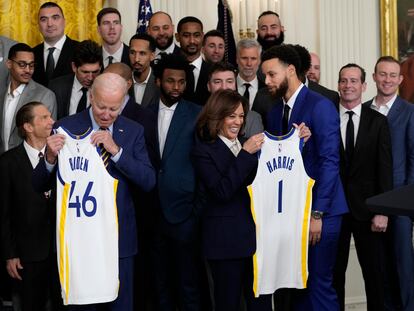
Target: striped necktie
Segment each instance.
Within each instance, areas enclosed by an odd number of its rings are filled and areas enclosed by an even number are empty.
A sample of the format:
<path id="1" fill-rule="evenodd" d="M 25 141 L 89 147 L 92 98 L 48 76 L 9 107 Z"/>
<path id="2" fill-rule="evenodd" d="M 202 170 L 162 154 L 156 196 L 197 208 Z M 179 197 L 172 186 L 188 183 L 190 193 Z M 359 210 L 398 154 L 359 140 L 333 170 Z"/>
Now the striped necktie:
<path id="1" fill-rule="evenodd" d="M 100 155 L 103 161 L 105 167 L 107 168 L 111 154 L 104 148 L 103 144 L 101 144 L 99 145 Z M 100 128 L 99 130 L 105 131 L 109 130 L 106 128 Z"/>

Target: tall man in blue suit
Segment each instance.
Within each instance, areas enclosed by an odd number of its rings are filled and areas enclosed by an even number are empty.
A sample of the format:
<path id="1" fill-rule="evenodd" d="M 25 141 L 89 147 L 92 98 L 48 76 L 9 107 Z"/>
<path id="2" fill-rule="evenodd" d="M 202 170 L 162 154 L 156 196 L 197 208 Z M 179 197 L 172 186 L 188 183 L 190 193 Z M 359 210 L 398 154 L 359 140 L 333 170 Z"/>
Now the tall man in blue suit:
<path id="1" fill-rule="evenodd" d="M 365 103 L 364 105 L 378 111 L 387 117 L 390 129 L 393 161 L 393 186 L 395 188 L 414 183 L 414 106 L 405 101 L 397 95 L 398 88 L 404 78 L 401 74 L 399 61 L 390 56 L 384 56 L 379 58 L 375 66 L 373 77 L 377 87 L 377 95 L 371 100 Z M 389 230 L 393 252 L 392 261 L 395 265 L 391 267 L 391 271 L 396 271 L 397 275 L 399 291 L 399 309 L 404 310 L 414 310 L 414 254 L 412 240 L 412 234 L 413 226 L 412 221 L 409 217 L 403 216 L 391 216 L 389 219 Z"/>
<path id="2" fill-rule="evenodd" d="M 191 74 L 191 68 L 187 60 L 182 55 L 163 54 L 153 69 L 157 84 L 160 88 L 160 99 L 158 103 L 149 107 L 157 114 L 157 139 L 155 143 L 159 152 L 152 161 L 157 173 L 157 191 L 154 197 L 154 204 L 156 208 L 156 221 L 153 246 L 154 250 L 154 267 L 158 306 L 158 310 L 175 310 L 179 305 L 181 310 L 200 310 L 200 296 L 198 286 L 198 253 L 199 241 L 198 236 L 199 226 L 198 222 L 197 199 L 195 195 L 195 174 L 190 159 L 190 155 L 194 142 L 194 132 L 196 119 L 200 111 L 200 106 L 181 99 L 185 90 L 187 78 Z"/>
<path id="3" fill-rule="evenodd" d="M 338 113 L 330 101 L 307 88 L 303 84 L 298 77 L 301 67 L 300 57 L 292 46 L 288 45 L 272 47 L 264 53 L 262 59 L 262 70 L 266 78 L 265 82 L 271 94 L 277 98 L 282 97 L 283 101 L 278 102 L 268 115 L 267 130 L 273 134 L 280 135 L 285 133 L 291 128 L 293 123 L 299 124 L 303 122 L 310 128 L 312 135 L 304 147 L 303 154 L 304 165 L 308 175 L 316 181 L 313 191 L 313 199 L 309 238 L 310 245 L 308 257 L 309 276 L 306 290 L 302 291 L 295 300 L 295 310 L 325 310 L 330 311 L 339 310 L 336 292 L 332 286 L 332 275 L 337 249 L 337 245 L 340 231 L 342 215 L 348 211 L 341 182 L 339 176 L 339 147 L 340 141 Z"/>
<path id="4" fill-rule="evenodd" d="M 118 114 L 127 91 L 127 82 L 119 75 L 112 73 L 104 73 L 95 80 L 90 94 L 91 107 L 77 114 L 68 117 L 61 120 L 54 125 L 55 128 L 62 126 L 75 135 L 80 135 L 90 128 L 98 131 L 92 135 L 91 143 L 103 146 L 111 155 L 107 168 L 110 175 L 114 178 L 119 180 L 116 201 L 118 213 L 119 233 L 119 275 L 120 285 L 117 299 L 108 304 L 109 310 L 133 310 L 133 257 L 137 251 L 137 236 L 134 206 L 130 189 L 137 187 L 145 191 L 150 191 L 155 183 L 155 175 L 145 147 L 144 132 L 142 126 Z M 58 160 L 58 153 L 64 144 L 64 135 L 55 134 L 47 138 L 47 143 L 45 160 L 41 161 L 34 171 L 34 182 L 36 190 L 45 191 L 56 178 L 56 164 Z M 76 306 L 76 310 L 96 310 L 96 305 L 85 305 L 83 306 Z"/>

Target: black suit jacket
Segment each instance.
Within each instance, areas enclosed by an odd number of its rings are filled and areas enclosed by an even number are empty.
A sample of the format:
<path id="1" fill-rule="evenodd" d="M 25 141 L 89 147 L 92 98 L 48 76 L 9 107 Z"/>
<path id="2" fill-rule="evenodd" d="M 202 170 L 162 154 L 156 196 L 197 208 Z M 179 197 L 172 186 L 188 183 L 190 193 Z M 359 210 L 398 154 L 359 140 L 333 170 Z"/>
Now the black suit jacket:
<path id="1" fill-rule="evenodd" d="M 16 147 L 3 154 L 0 158 L 0 180 L 1 242 L 4 259 L 19 258 L 25 262 L 34 262 L 44 260 L 48 257 L 51 247 L 54 208 L 49 203 L 50 200 L 45 197 L 44 193 L 35 192 L 30 181 L 32 177 L 33 168 L 22 143 Z"/>
<path id="2" fill-rule="evenodd" d="M 261 116 L 264 127 L 267 128 L 267 118 L 268 114 L 273 107 L 275 106 L 278 101 L 278 99 L 272 97 L 267 88 L 268 87 L 262 87 L 264 88 L 259 88 L 258 92 L 257 92 L 252 106 L 252 110 L 258 112 Z"/>
<path id="3" fill-rule="evenodd" d="M 49 82 L 48 88 L 54 92 L 56 96 L 57 106 L 57 120 L 58 120 L 69 115 L 70 102 L 75 75 L 72 72 L 71 74 L 65 75 L 54 79 Z"/>
<path id="4" fill-rule="evenodd" d="M 354 154 L 348 166 L 343 141 L 341 145 L 340 173 L 345 193 L 349 208 L 353 217 L 360 221 L 368 221 L 375 215 L 368 210 L 364 201 L 371 196 L 377 195 L 392 189 L 393 179 L 391 145 L 390 133 L 387 118 L 381 114 L 363 105 L 362 106 L 360 122 L 355 143 Z"/>
<path id="5" fill-rule="evenodd" d="M 327 98 L 332 102 L 337 105 L 339 104 L 340 98 L 338 93 L 323 86 L 313 81 L 309 80 L 308 81 L 308 88 L 318 93 Z"/>
<path id="6" fill-rule="evenodd" d="M 192 75 L 187 78 L 187 84 L 184 96 L 186 100 L 193 102 L 199 105 L 204 105 L 208 99 L 210 94 L 208 90 L 207 84 L 208 80 L 208 73 L 210 65 L 203 60 L 197 84 L 196 90 L 194 92 L 194 76 Z"/>
<path id="7" fill-rule="evenodd" d="M 71 39 L 67 36 L 61 52 L 57 63 L 55 64 L 55 68 L 52 77 L 52 79 L 68 74 L 73 72 L 71 65 L 73 58 L 74 51 L 79 42 Z M 34 53 L 36 66 L 32 78 L 37 82 L 45 86 L 48 86 L 49 81 L 46 76 L 45 70 L 44 55 L 44 42 L 34 47 Z"/>

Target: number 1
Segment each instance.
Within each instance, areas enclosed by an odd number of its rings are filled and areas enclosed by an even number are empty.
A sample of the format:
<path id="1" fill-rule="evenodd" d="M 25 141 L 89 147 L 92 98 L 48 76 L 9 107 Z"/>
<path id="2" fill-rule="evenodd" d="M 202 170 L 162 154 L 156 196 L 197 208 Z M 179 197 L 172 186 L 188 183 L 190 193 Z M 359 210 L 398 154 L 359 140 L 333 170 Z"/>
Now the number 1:
<path id="1" fill-rule="evenodd" d="M 278 183 L 278 213 L 282 213 L 282 201 L 283 185 L 283 180 L 280 180 Z"/>

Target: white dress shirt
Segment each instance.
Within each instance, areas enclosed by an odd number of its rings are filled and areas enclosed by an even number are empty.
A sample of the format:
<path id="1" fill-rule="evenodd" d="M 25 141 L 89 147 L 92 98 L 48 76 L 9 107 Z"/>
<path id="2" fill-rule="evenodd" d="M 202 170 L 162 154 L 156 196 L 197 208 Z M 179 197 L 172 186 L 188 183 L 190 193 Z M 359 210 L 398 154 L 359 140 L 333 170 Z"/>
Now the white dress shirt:
<path id="1" fill-rule="evenodd" d="M 5 151 L 9 150 L 8 149 L 8 145 L 11 132 L 12 124 L 16 110 L 17 105 L 26 85 L 27 84 L 21 84 L 11 93 L 11 83 L 9 83 L 8 90 L 4 100 L 3 131 L 3 139 Z"/>
<path id="2" fill-rule="evenodd" d="M 253 104 L 254 100 L 258 90 L 258 82 L 257 75 L 252 81 L 248 82 L 246 81 L 241 78 L 240 75 L 237 75 L 237 90 L 239 94 L 243 96 L 246 89 L 245 83 L 251 84 L 248 90 L 249 92 L 249 108 L 251 111 Z"/>
<path id="3" fill-rule="evenodd" d="M 134 75 L 133 74 L 134 92 L 136 104 L 137 103 L 141 105 L 142 103 L 142 101 L 149 78 L 152 72 L 152 69 L 150 68 L 149 72 L 146 78 L 143 82 L 137 82 L 135 79 Z"/>
<path id="4" fill-rule="evenodd" d="M 176 108 L 178 103 L 173 104 L 171 107 L 168 107 L 162 103 L 161 99 L 159 103 L 158 122 L 158 135 L 159 139 L 160 155 L 162 156 L 169 128 Z"/>
<path id="5" fill-rule="evenodd" d="M 203 59 L 201 53 L 200 56 L 192 62 L 191 63 L 195 68 L 193 69 L 194 83 L 194 91 L 196 90 L 198 81 L 200 74 L 202 63 Z"/>
<path id="6" fill-rule="evenodd" d="M 44 156 L 45 153 L 46 145 L 40 150 L 38 150 L 30 145 L 24 140 L 23 145 L 28 156 L 30 161 L 33 168 L 34 169 L 37 165 L 40 159 L 39 156 L 40 151 Z"/>
<path id="7" fill-rule="evenodd" d="M 78 104 L 83 94 L 82 89 L 83 86 L 81 84 L 78 80 L 76 76 L 75 75 L 70 99 L 69 114 L 70 115 L 76 114 Z M 90 89 L 88 89 L 87 94 L 87 101 L 86 108 L 88 108 L 90 104 L 89 97 Z"/>
<path id="8" fill-rule="evenodd" d="M 378 105 L 376 102 L 376 97 L 374 97 L 370 107 L 375 110 L 386 116 L 387 116 L 392 106 L 396 99 L 397 95 L 396 93 L 388 102 L 382 105 Z"/>
<path id="9" fill-rule="evenodd" d="M 123 43 L 122 43 L 119 49 L 113 54 L 110 54 L 102 45 L 102 49 L 103 63 L 105 69 L 108 66 L 109 62 L 109 56 L 112 56 L 113 58 L 112 63 L 116 63 L 121 62 L 123 51 L 124 46 Z"/>
<path id="10" fill-rule="evenodd" d="M 301 84 L 291 97 L 289 99 L 286 103 L 283 97 L 283 101 L 284 105 L 288 105 L 290 107 L 289 114 L 289 120 L 292 112 L 292 110 L 294 105 L 297 97 L 299 93 L 304 86 L 304 84 Z"/>
<path id="11" fill-rule="evenodd" d="M 53 52 L 54 64 L 56 68 L 56 66 L 65 42 L 67 38 L 65 34 L 61 39 L 58 40 L 54 46 L 49 45 L 47 42 L 44 42 L 44 69 L 46 70 L 48 54 L 49 54 L 49 48 L 51 47 L 55 47 L 55 49 Z"/>
<path id="12" fill-rule="evenodd" d="M 156 48 L 155 53 L 155 58 L 157 59 L 161 58 L 159 57 L 160 53 L 172 54 L 174 51 L 175 47 L 175 43 L 173 41 L 170 46 L 166 49 L 165 50 L 161 50 L 158 48 Z"/>
<path id="13" fill-rule="evenodd" d="M 344 107 L 341 105 L 339 105 L 340 123 L 341 132 L 341 136 L 344 148 L 346 148 L 345 144 L 346 140 L 346 131 L 347 123 L 349 119 L 349 115 L 346 113 L 351 110 L 349 110 Z M 354 113 L 352 117 L 352 119 L 354 126 L 354 145 L 356 142 L 356 140 L 358 132 L 360 121 L 361 116 L 361 112 L 362 108 L 360 103 L 359 105 L 353 108 L 352 110 Z"/>
<path id="14" fill-rule="evenodd" d="M 231 140 L 222 135 L 218 135 L 218 136 L 226 145 L 232 152 L 236 157 L 241 150 L 242 148 L 241 144 L 237 137 L 235 140 Z"/>

